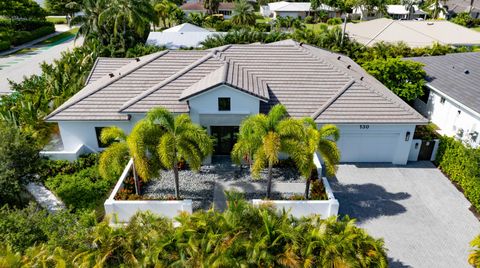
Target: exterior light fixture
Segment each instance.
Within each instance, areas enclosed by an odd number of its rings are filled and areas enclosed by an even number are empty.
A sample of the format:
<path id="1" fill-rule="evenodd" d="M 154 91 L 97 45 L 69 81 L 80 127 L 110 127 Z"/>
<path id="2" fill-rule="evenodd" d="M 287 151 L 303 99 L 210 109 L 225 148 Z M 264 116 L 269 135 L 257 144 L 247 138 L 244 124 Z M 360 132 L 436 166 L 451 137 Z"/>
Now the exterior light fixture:
<path id="1" fill-rule="evenodd" d="M 405 137 L 405 141 L 409 141 L 411 133 L 408 131 L 407 130 Z"/>

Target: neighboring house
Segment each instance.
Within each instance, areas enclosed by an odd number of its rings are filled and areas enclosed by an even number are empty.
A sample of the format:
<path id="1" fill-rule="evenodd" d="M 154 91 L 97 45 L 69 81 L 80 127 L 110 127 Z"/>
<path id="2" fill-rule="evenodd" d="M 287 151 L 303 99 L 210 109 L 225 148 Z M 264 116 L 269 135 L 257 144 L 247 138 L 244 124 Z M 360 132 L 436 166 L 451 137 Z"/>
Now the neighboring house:
<path id="1" fill-rule="evenodd" d="M 480 52 L 472 52 L 470 53 L 458 53 L 441 56 L 410 58 L 408 59 L 426 64 L 423 69 L 427 72 L 428 80 L 426 94 L 420 99 L 416 101 L 416 108 L 440 128 L 440 133 L 450 136 L 454 136 L 476 147 L 480 145 L 480 137 L 478 137 L 480 130 Z"/>
<path id="2" fill-rule="evenodd" d="M 290 2 L 283 1 L 279 2 L 268 3 L 268 5 L 262 6 L 260 8 L 260 13 L 265 17 L 271 17 L 275 18 L 277 17 L 281 17 L 304 18 L 312 14 L 311 6 L 311 2 Z M 329 6 L 323 4 L 316 10 L 318 11 L 322 10 L 327 12 L 330 18 L 336 17 L 338 15 L 335 9 Z"/>
<path id="3" fill-rule="evenodd" d="M 465 12 L 470 13 L 470 15 L 474 18 L 480 18 L 480 2 L 478 1 L 464 0 L 448 0 L 444 6 L 447 10 L 450 16 L 461 13 Z"/>
<path id="4" fill-rule="evenodd" d="M 348 23 L 346 29 L 349 37 L 367 46 L 371 46 L 378 42 L 394 43 L 403 42 L 411 47 L 422 47 L 431 46 L 436 43 L 455 46 L 473 46 L 480 45 L 480 32 L 475 31 L 448 21 L 440 20 L 434 21 L 396 20 L 381 18 L 373 20 L 359 23 Z"/>
<path id="5" fill-rule="evenodd" d="M 413 5 L 411 9 L 413 10 L 407 10 L 406 6 L 404 5 L 387 5 L 387 13 L 392 19 L 399 20 L 403 20 L 412 19 L 410 20 L 419 19 L 426 19 L 427 15 L 427 13 L 420 9 L 417 5 Z"/>
<path id="6" fill-rule="evenodd" d="M 197 48 L 201 47 L 201 42 L 202 42 L 209 37 L 218 34 L 225 34 L 218 32 L 212 32 L 206 29 L 187 23 L 183 23 L 185 24 L 178 25 L 165 30 L 161 32 L 150 32 L 146 43 L 150 45 L 161 46 L 165 47 L 169 49 L 192 48 Z"/>
<path id="7" fill-rule="evenodd" d="M 198 13 L 207 14 L 207 9 L 204 8 L 204 6 L 203 2 L 188 2 L 179 7 L 185 12 L 186 16 L 190 13 Z M 215 14 L 221 14 L 227 19 L 231 18 L 235 3 L 231 2 L 220 2 L 219 5 L 218 12 Z"/>
<path id="8" fill-rule="evenodd" d="M 229 155 L 236 138 L 240 124 L 247 116 L 262 113 L 267 113 L 272 106 L 279 103 L 285 105 L 290 116 L 294 118 L 311 117 L 320 127 L 325 124 L 335 124 L 341 129 L 339 144 L 342 162 L 387 162 L 397 164 L 406 164 L 408 158 L 416 125 L 426 124 L 427 120 L 364 70 L 352 60 L 346 56 L 289 40 L 268 44 L 229 45 L 207 50 L 168 50 L 135 59 L 114 59 L 100 58 L 93 67 L 86 86 L 47 117 L 45 121 L 58 123 L 64 147 L 63 155 L 76 155 L 81 148 L 99 152 L 104 149 L 98 138 L 102 128 L 115 125 L 128 132 L 152 108 L 163 107 L 174 113 L 188 113 L 195 123 L 201 124 L 216 141 L 213 155 Z"/>

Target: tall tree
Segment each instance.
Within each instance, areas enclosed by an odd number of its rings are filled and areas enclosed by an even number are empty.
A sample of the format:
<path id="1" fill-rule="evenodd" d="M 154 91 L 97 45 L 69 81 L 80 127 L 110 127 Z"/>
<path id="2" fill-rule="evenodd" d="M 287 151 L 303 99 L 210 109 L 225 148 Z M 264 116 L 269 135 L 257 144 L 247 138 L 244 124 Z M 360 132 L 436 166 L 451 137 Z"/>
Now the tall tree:
<path id="1" fill-rule="evenodd" d="M 209 15 L 218 13 L 218 9 L 220 4 L 220 0 L 204 0 L 203 3 L 204 8 L 207 10 L 207 14 L 209 14 Z"/>
<path id="2" fill-rule="evenodd" d="M 99 17 L 99 23 L 102 24 L 110 22 L 113 23 L 113 31 L 114 37 L 117 37 L 118 33 L 121 32 L 121 39 L 123 43 L 123 47 L 126 47 L 126 43 L 129 37 L 127 34 L 129 29 L 130 29 L 140 36 L 144 36 L 149 29 L 151 23 L 154 19 L 154 12 L 153 8 L 148 0 L 112 0 L 102 12 Z"/>
<path id="3" fill-rule="evenodd" d="M 99 21 L 100 14 L 104 11 L 107 5 L 106 1 L 102 0 L 85 0 L 79 5 L 81 6 L 82 14 L 73 18 L 70 22 L 71 25 L 75 25 L 79 24 L 80 26 L 79 30 L 75 38 L 82 36 L 88 41 L 90 39 L 99 39 L 100 43 L 105 43 L 104 39 L 107 32 L 106 25 L 101 25 Z"/>
<path id="4" fill-rule="evenodd" d="M 178 164 L 182 159 L 186 161 L 193 170 L 199 170 L 205 157 L 211 154 L 213 150 L 213 142 L 205 130 L 201 126 L 194 124 L 186 114 L 175 116 L 167 110 L 163 108 L 154 108 L 148 112 L 146 118 L 149 123 L 160 126 L 165 132 L 161 137 L 157 147 L 157 151 L 160 161 L 164 167 L 173 170 L 175 182 L 175 194 L 176 198 L 180 198 L 179 185 L 179 175 Z"/>
<path id="5" fill-rule="evenodd" d="M 434 19 L 438 19 L 442 13 L 443 14 L 445 15 L 447 12 L 445 8 L 441 3 L 440 0 L 431 0 L 429 8 L 430 8 L 430 16 Z"/>
<path id="6" fill-rule="evenodd" d="M 309 177 L 311 170 L 311 159 L 305 143 L 306 135 L 305 129 L 302 121 L 287 117 L 286 108 L 282 105 L 275 105 L 267 115 L 263 114 L 252 115 L 243 121 L 240 127 L 240 132 L 237 144 L 233 147 L 232 157 L 237 163 L 245 157 L 245 153 L 251 153 L 253 160 L 252 174 L 258 178 L 262 169 L 268 168 L 267 199 L 271 197 L 272 176 L 273 167 L 279 160 L 279 156 L 281 152 L 286 153 L 294 160 L 302 175 Z"/>
<path id="7" fill-rule="evenodd" d="M 256 21 L 256 17 L 253 8 L 250 3 L 249 3 L 245 0 L 240 0 L 235 3 L 235 4 L 232 17 L 231 20 L 233 24 L 244 26 L 251 26 L 255 25 Z"/>
<path id="8" fill-rule="evenodd" d="M 37 19 L 44 20 L 46 15 L 45 10 L 38 5 L 35 1 L 31 0 L 2 0 L 0 3 L 0 16 L 8 18 L 12 20 L 17 19 Z"/>
<path id="9" fill-rule="evenodd" d="M 73 18 L 76 12 L 80 11 L 80 7 L 79 3 L 76 2 L 76 0 L 45 0 L 46 8 L 47 9 L 49 13 L 57 15 L 65 15 L 67 19 L 67 23 Z"/>

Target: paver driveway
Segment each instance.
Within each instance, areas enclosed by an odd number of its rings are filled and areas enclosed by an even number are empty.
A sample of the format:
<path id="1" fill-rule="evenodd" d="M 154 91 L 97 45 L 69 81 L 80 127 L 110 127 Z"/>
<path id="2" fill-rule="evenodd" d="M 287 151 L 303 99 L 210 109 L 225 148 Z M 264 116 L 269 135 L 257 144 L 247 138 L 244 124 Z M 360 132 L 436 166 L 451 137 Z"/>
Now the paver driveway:
<path id="1" fill-rule="evenodd" d="M 467 262 L 467 258 L 469 251 L 469 243 L 480 231 L 480 223 L 469 210 L 470 204 L 464 197 L 431 162 L 416 162 L 403 166 L 398 166 L 383 164 L 340 164 L 336 179 L 330 180 L 335 194 L 340 203 L 340 214 L 346 214 L 358 219 L 358 225 L 375 237 L 383 237 L 387 248 L 391 267 L 470 267 Z"/>

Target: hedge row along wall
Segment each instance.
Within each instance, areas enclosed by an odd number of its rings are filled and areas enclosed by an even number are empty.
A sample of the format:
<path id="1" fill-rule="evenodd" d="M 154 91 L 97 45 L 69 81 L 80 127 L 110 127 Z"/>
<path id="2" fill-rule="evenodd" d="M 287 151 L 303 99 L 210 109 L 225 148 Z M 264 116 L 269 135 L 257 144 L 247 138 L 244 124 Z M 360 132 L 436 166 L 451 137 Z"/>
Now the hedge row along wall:
<path id="1" fill-rule="evenodd" d="M 436 163 L 443 172 L 448 175 L 451 180 L 459 185 L 463 190 L 466 197 L 479 212 L 480 210 L 480 149 L 476 149 L 466 146 L 461 142 L 454 139 L 454 138 L 444 136 L 440 138 L 440 143 L 436 159 Z"/>

